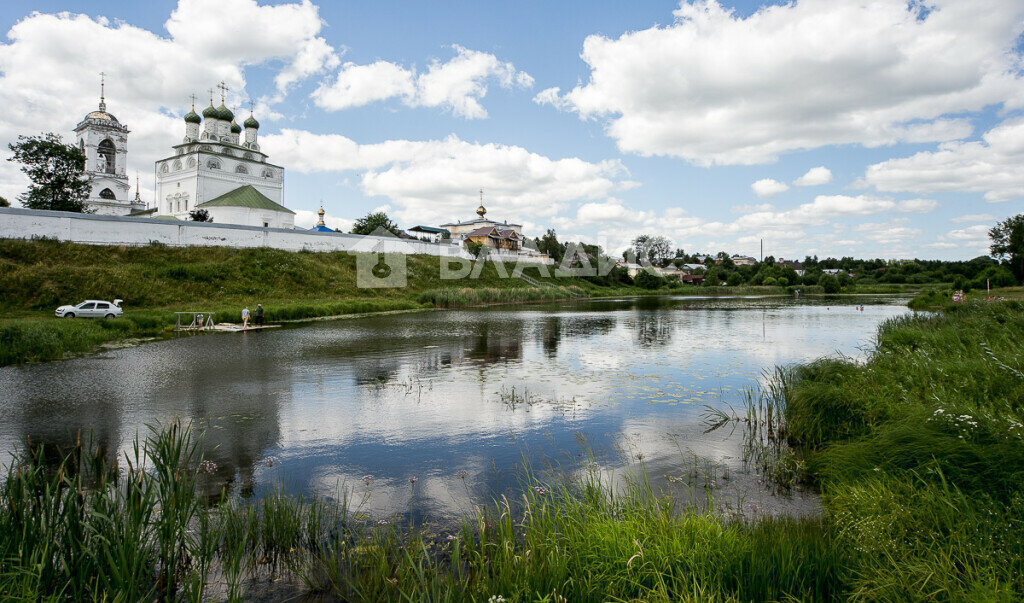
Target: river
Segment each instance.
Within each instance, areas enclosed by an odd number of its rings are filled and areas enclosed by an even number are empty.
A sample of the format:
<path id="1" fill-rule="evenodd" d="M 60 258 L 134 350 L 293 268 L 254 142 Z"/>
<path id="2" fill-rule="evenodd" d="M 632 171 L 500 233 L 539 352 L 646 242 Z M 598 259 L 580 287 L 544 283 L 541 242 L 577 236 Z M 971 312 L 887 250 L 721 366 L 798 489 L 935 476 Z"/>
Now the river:
<path id="1" fill-rule="evenodd" d="M 349 497 L 351 508 L 367 515 L 445 520 L 502 494 L 515 495 L 523 462 L 538 472 L 571 473 L 587 466 L 615 475 L 628 466 L 641 467 L 660 484 L 701 466 L 716 495 L 731 504 L 796 515 L 815 512 L 818 503 L 806 492 L 777 493 L 743 464 L 741 429 L 707 431 L 705 406 L 742 409 L 744 390 L 755 386 L 772 367 L 837 354 L 859 357 L 873 344 L 878 323 L 906 312 L 905 300 L 884 297 L 842 298 L 668 298 L 600 300 L 403 314 L 321 322 L 264 332 L 186 336 L 73 360 L 0 368 L 0 452 L 7 457 L 26 442 L 65 443 L 80 430 L 110 454 L 126 450 L 135 434 L 178 417 L 205 431 L 206 454 L 218 467 L 207 486 L 212 492 L 225 485 L 245 497 L 279 484 L 290 491 Z"/>

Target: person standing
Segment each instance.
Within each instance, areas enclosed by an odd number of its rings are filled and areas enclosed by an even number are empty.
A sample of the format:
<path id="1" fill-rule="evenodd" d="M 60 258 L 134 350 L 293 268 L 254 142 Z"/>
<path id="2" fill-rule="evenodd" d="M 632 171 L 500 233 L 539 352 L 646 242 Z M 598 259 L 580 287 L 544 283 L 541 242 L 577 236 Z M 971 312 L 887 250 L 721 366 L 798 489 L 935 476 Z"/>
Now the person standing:
<path id="1" fill-rule="evenodd" d="M 258 304 L 254 314 L 254 324 L 257 326 L 263 326 L 264 310 L 261 304 Z"/>
<path id="2" fill-rule="evenodd" d="M 244 329 L 248 327 L 248 323 L 250 316 L 250 312 L 247 306 L 245 306 L 242 311 L 241 316 L 242 316 L 243 328 Z"/>

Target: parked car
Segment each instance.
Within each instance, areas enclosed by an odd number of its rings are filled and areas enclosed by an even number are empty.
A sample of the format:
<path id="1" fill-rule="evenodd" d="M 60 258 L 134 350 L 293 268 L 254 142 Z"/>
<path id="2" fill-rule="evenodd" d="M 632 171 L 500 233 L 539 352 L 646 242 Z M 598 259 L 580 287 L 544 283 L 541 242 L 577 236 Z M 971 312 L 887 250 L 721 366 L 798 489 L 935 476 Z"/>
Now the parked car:
<path id="1" fill-rule="evenodd" d="M 123 315 L 123 310 L 119 307 L 122 300 L 116 299 L 112 302 L 97 300 L 87 300 L 75 305 L 64 305 L 57 308 L 54 315 L 59 318 L 114 318 Z"/>

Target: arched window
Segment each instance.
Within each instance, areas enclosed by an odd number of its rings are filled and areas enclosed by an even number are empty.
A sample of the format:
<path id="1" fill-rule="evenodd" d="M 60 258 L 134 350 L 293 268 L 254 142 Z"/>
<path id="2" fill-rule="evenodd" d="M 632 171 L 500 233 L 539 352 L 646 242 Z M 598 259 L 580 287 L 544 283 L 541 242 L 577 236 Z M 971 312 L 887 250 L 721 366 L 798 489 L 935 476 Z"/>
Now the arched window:
<path id="1" fill-rule="evenodd" d="M 113 200 L 116 199 L 115 195 L 111 189 L 105 188 L 99 193 L 99 197 L 103 199 Z"/>
<path id="2" fill-rule="evenodd" d="M 252 153 L 246 152 L 243 156 L 245 159 L 252 160 L 254 157 Z"/>
<path id="3" fill-rule="evenodd" d="M 98 146 L 99 161 L 100 167 L 100 171 L 111 174 L 115 173 L 116 159 L 116 149 L 113 143 L 110 139 L 104 139 Z"/>
<path id="4" fill-rule="evenodd" d="M 163 173 L 167 173 L 169 172 L 169 168 L 168 164 L 165 163 L 161 165 L 160 172 Z"/>
<path id="5" fill-rule="evenodd" d="M 187 162 L 187 166 L 190 168 L 194 167 L 197 165 L 197 161 L 194 157 L 190 157 Z"/>
<path id="6" fill-rule="evenodd" d="M 207 167 L 210 169 L 221 169 L 221 165 L 219 161 L 212 159 L 207 162 Z"/>
<path id="7" fill-rule="evenodd" d="M 175 160 L 173 166 L 174 171 L 178 171 L 182 169 L 182 164 L 180 160 Z"/>
<path id="8" fill-rule="evenodd" d="M 246 166 L 240 164 L 236 167 L 235 172 L 235 173 L 242 174 L 248 174 L 249 172 Z"/>

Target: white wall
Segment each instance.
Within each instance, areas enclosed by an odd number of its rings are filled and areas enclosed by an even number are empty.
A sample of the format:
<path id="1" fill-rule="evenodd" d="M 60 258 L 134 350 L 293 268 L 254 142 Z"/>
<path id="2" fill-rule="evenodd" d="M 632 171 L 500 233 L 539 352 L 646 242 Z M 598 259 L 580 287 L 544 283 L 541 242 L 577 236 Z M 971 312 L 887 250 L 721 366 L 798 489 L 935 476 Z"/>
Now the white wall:
<path id="1" fill-rule="evenodd" d="M 366 237 L 348 234 L 315 232 L 302 230 L 267 228 L 229 224 L 187 222 L 167 219 L 132 218 L 13 208 L 0 208 L 0 239 L 26 239 L 42 237 L 77 243 L 108 245 L 145 245 L 156 242 L 172 246 L 270 247 L 284 250 L 387 252 L 470 258 L 460 246 L 446 243 L 442 244 L 383 237 Z"/>

